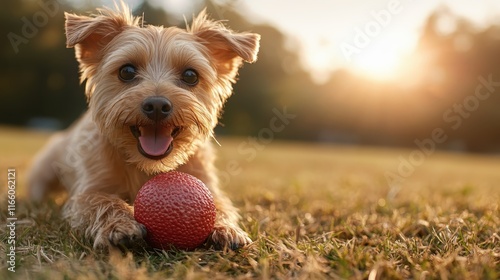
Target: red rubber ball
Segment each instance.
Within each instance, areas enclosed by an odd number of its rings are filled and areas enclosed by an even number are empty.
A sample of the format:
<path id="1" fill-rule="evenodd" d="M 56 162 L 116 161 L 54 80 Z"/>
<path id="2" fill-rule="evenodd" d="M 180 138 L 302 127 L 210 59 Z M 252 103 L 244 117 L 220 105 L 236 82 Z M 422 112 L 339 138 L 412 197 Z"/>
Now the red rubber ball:
<path id="1" fill-rule="evenodd" d="M 163 249 L 170 249 L 174 247 L 185 250 L 191 250 L 203 244 L 213 229 L 216 217 L 216 210 L 212 195 L 207 187 L 200 180 L 193 176 L 182 172 L 174 171 L 157 175 L 145 183 L 139 191 L 134 202 L 134 216 L 137 221 L 145 226 L 147 230 L 146 240 L 152 247 Z"/>

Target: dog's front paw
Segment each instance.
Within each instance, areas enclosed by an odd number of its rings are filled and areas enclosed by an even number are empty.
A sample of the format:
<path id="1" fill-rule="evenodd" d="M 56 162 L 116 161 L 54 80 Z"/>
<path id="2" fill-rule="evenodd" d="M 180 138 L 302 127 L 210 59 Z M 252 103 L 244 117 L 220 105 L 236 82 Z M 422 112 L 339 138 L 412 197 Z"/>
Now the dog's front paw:
<path id="1" fill-rule="evenodd" d="M 146 235 L 146 230 L 145 226 L 139 223 L 132 218 L 134 217 L 124 217 L 120 219 L 114 219 L 106 224 L 99 230 L 94 239 L 94 248 L 106 248 L 110 246 L 116 246 L 122 248 L 128 248 L 132 247 L 137 243 L 141 241 Z"/>
<path id="2" fill-rule="evenodd" d="M 251 243 L 252 241 L 246 232 L 245 232 L 240 228 L 236 226 L 232 225 L 215 225 L 214 229 L 209 238 L 209 244 L 213 244 L 216 249 L 220 249 L 224 250 L 229 249 L 235 250 Z"/>

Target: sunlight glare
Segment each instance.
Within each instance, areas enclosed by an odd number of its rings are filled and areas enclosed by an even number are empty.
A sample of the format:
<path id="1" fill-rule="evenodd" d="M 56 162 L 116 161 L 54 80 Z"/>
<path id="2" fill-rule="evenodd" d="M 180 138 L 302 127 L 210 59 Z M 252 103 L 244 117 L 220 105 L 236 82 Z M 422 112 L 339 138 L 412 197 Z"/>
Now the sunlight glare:
<path id="1" fill-rule="evenodd" d="M 346 67 L 356 74 L 359 74 L 371 79 L 382 81 L 393 81 L 401 78 L 402 72 L 406 67 L 405 59 L 408 59 L 408 55 L 414 52 L 418 41 L 416 34 L 406 34 L 404 37 L 397 33 L 388 33 L 364 48 L 358 48 L 358 52 L 353 54 L 349 62 L 338 48 L 339 43 L 332 38 L 324 37 L 319 40 L 303 40 L 303 51 L 302 62 L 305 68 L 310 74 L 314 82 L 321 84 L 326 82 L 334 71 Z"/>
<path id="2" fill-rule="evenodd" d="M 360 72 L 369 76 L 372 78 L 380 80 L 388 80 L 397 78 L 398 70 L 402 62 L 403 53 L 400 51 L 385 49 L 371 48 L 373 49 L 366 49 L 355 58 L 354 57 L 352 67 L 358 72 Z"/>
<path id="3" fill-rule="evenodd" d="M 309 52 L 305 58 L 306 62 L 305 63 L 311 75 L 311 78 L 317 83 L 321 84 L 327 81 L 329 78 L 333 69 L 332 68 L 332 61 L 330 52 L 326 51 L 316 51 L 312 52 Z"/>
<path id="4" fill-rule="evenodd" d="M 360 50 L 361 52 L 354 57 L 351 62 L 350 67 L 353 70 L 374 79 L 384 81 L 400 79 L 401 72 L 405 66 L 405 60 L 414 50 L 417 44 L 418 38 L 415 34 L 408 34 L 403 36 L 400 34 L 393 33 L 383 37 L 369 46 Z"/>

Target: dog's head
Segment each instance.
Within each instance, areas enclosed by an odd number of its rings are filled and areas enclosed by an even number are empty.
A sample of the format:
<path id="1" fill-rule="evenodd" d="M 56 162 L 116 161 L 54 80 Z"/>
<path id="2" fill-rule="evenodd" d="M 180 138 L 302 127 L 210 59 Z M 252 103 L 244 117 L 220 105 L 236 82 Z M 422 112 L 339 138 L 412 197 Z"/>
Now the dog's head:
<path id="1" fill-rule="evenodd" d="M 255 62 L 259 46 L 260 35 L 251 33 L 236 33 L 224 27 L 221 23 L 209 20 L 204 12 L 200 13 L 186 30 L 175 27 L 140 26 L 141 19 L 132 16 L 128 7 L 123 4 L 116 10 L 100 9 L 97 15 L 89 17 L 65 13 L 67 46 L 75 48 L 76 57 L 80 64 L 81 81 L 86 81 L 86 93 L 89 103 L 89 109 L 102 134 L 108 138 L 112 145 L 124 154 L 128 161 L 149 173 L 168 171 L 185 162 L 199 144 L 212 135 L 223 105 L 232 92 L 232 84 L 243 61 Z"/>

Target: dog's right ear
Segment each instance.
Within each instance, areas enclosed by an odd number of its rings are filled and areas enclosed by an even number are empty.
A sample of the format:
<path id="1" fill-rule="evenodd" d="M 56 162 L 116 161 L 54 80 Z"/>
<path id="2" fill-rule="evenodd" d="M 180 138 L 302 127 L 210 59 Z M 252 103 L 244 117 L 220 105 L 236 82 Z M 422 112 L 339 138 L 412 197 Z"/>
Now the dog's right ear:
<path id="1" fill-rule="evenodd" d="M 74 47 L 75 51 L 76 57 L 82 67 L 89 66 L 99 62 L 102 56 L 101 50 L 117 35 L 122 32 L 125 28 L 132 26 L 138 26 L 140 18 L 133 17 L 128 7 L 122 3 L 121 7 L 117 7 L 118 12 L 110 9 L 99 9 L 99 14 L 93 17 L 74 15 L 76 14 L 65 13 L 66 47 Z"/>

